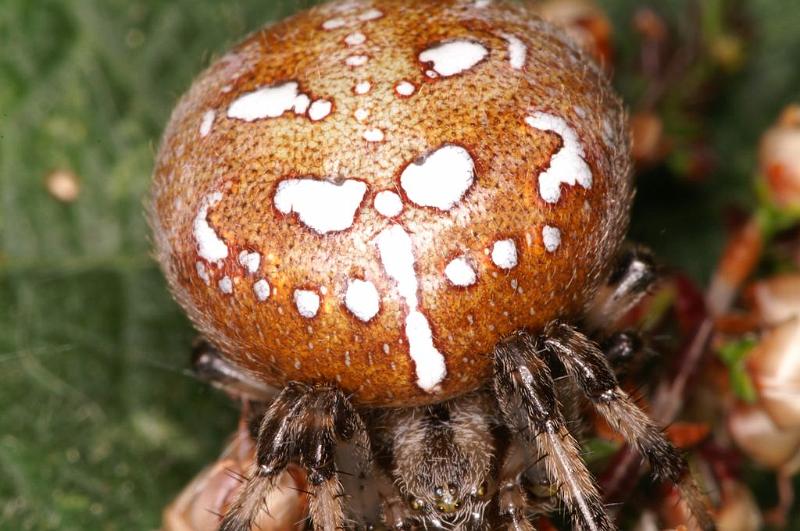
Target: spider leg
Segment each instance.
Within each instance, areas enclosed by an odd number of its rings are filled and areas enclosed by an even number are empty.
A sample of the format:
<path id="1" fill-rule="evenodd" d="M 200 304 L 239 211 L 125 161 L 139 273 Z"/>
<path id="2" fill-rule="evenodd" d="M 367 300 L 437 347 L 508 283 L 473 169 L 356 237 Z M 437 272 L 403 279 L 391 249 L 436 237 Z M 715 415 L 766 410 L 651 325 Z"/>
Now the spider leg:
<path id="1" fill-rule="evenodd" d="M 645 296 L 655 283 L 658 278 L 658 271 L 651 253 L 644 246 L 632 245 L 626 248 L 617 259 L 605 285 L 598 292 L 586 316 L 586 326 L 592 331 L 614 331 L 621 318 Z"/>
<path id="2" fill-rule="evenodd" d="M 381 473 L 377 486 L 381 500 L 381 517 L 382 521 L 388 529 L 399 531 L 411 530 L 414 516 L 397 488 L 385 474 Z"/>
<path id="3" fill-rule="evenodd" d="M 504 528 L 508 531 L 535 531 L 535 527 L 531 523 L 529 517 L 531 510 L 531 501 L 525 488 L 522 483 L 523 477 L 529 466 L 526 450 L 515 440 L 507 451 L 498 477 L 497 496 L 498 513 Z"/>
<path id="4" fill-rule="evenodd" d="M 330 387 L 313 387 L 294 382 L 286 387 L 267 409 L 260 427 L 256 450 L 256 466 L 241 494 L 222 521 L 220 531 L 250 531 L 257 515 L 265 509 L 264 501 L 276 484 L 276 480 L 290 463 L 297 463 L 305 470 L 310 491 L 309 512 L 315 530 L 334 531 L 344 527 L 344 495 L 335 466 L 334 457 L 337 441 L 350 441 L 362 451 L 365 461 L 369 455 L 369 444 L 363 422 L 345 396 L 337 389 Z"/>
<path id="5" fill-rule="evenodd" d="M 686 460 L 665 437 L 660 429 L 635 403 L 626 392 L 621 389 L 607 359 L 597 345 L 576 329 L 564 323 L 552 322 L 547 326 L 541 339 L 542 346 L 556 357 L 569 375 L 613 429 L 619 433 L 647 460 L 656 479 L 677 484 L 702 529 L 713 529 L 713 524 L 704 506 L 699 489 L 692 478 Z"/>
<path id="6" fill-rule="evenodd" d="M 494 386 L 501 413 L 508 427 L 517 433 L 543 461 L 553 483 L 559 485 L 558 494 L 570 513 L 574 529 L 589 531 L 605 531 L 615 529 L 604 506 L 596 485 L 581 456 L 579 445 L 567 429 L 556 398 L 554 384 L 548 365 L 538 355 L 535 342 L 528 334 L 517 333 L 495 347 L 494 370 Z"/>
<path id="7" fill-rule="evenodd" d="M 276 389 L 258 380 L 233 363 L 224 358 L 221 352 L 204 339 L 199 338 L 195 342 L 192 349 L 192 371 L 198 379 L 205 382 L 235 398 L 244 401 L 248 401 L 268 403 L 274 399 L 278 393 Z"/>
<path id="8" fill-rule="evenodd" d="M 601 347 L 606 357 L 611 365 L 616 371 L 620 368 L 624 368 L 631 364 L 644 350 L 644 343 L 642 338 L 638 332 L 634 330 L 624 330 L 612 334 L 602 342 Z"/>

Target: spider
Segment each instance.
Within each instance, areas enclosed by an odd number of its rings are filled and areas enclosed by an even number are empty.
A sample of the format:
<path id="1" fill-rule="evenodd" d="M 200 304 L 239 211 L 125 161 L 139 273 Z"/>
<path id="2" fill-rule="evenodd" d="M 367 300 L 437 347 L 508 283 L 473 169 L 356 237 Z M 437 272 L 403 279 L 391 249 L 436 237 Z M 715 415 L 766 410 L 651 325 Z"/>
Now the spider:
<path id="1" fill-rule="evenodd" d="M 286 468 L 297 465 L 306 472 L 310 518 L 315 530 L 384 525 L 393 528 L 532 529 L 531 516 L 552 510 L 555 498 L 568 510 L 574 529 L 606 530 L 615 528 L 569 426 L 582 397 L 649 462 L 655 478 L 679 485 L 702 527 L 711 527 L 685 461 L 619 385 L 599 340 L 613 356 L 624 356 L 632 337 L 612 330 L 617 319 L 647 288 L 654 277 L 652 262 L 640 249 L 620 253 L 632 198 L 629 136 L 622 107 L 602 70 L 555 28 L 538 19 L 527 7 L 479 0 L 351 1 L 326 3 L 254 34 L 204 72 L 175 109 L 159 152 L 149 209 L 157 255 L 173 293 L 208 343 L 197 359 L 198 372 L 215 384 L 266 404 L 256 431 L 255 466 L 221 522 L 222 531 L 251 531 Z"/>

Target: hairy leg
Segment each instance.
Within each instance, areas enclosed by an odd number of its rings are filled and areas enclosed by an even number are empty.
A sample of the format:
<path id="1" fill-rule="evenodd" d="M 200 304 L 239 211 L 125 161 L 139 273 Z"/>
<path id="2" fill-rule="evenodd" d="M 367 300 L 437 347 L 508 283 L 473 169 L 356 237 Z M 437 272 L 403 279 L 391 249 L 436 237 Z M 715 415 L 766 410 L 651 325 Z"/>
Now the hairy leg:
<path id="1" fill-rule="evenodd" d="M 596 344 L 572 326 L 558 322 L 552 322 L 545 329 L 540 341 L 541 347 L 554 355 L 598 411 L 615 431 L 619 432 L 649 463 L 654 476 L 659 480 L 675 483 L 681 491 L 701 527 L 705 529 L 713 528 L 713 524 L 703 504 L 702 497 L 689 472 L 688 464 L 655 424 L 619 386 L 616 377 L 603 353 Z"/>
<path id="2" fill-rule="evenodd" d="M 622 252 L 610 274 L 605 286 L 600 289 L 586 317 L 587 328 L 592 331 L 614 331 L 623 316 L 643 298 L 656 282 L 658 275 L 654 260 L 650 251 L 641 246 L 631 245 Z"/>
<path id="3" fill-rule="evenodd" d="M 626 330 L 613 333 L 602 342 L 601 348 L 610 364 L 617 372 L 621 369 L 625 369 L 644 352 L 644 343 L 639 333 L 633 330 Z"/>
<path id="4" fill-rule="evenodd" d="M 386 476 L 382 474 L 377 481 L 377 487 L 381 502 L 381 520 L 388 529 L 396 531 L 404 531 L 413 529 L 413 524 L 415 517 L 407 502 L 403 497 L 394 483 Z"/>
<path id="5" fill-rule="evenodd" d="M 501 467 L 497 483 L 497 494 L 498 514 L 502 522 L 502 528 L 508 531 L 536 531 L 529 518 L 533 510 L 531 498 L 523 483 L 525 474 L 531 466 L 528 457 L 528 453 L 515 438 L 507 451 Z"/>
<path id="6" fill-rule="evenodd" d="M 258 380 L 225 358 L 220 351 L 200 337 L 194 344 L 192 350 L 192 371 L 197 378 L 225 392 L 232 397 L 244 401 L 260 402 L 267 403 L 273 400 L 278 394 L 278 390 Z"/>
<path id="7" fill-rule="evenodd" d="M 330 387 L 313 387 L 298 383 L 290 383 L 273 402 L 265 413 L 258 436 L 256 452 L 256 467 L 242 492 L 223 520 L 220 531 L 250 531 L 257 515 L 264 509 L 264 501 L 275 486 L 275 479 L 292 463 L 297 463 L 305 470 L 310 491 L 309 508 L 314 529 L 332 531 L 345 527 L 344 498 L 334 461 L 334 454 L 337 441 L 350 441 L 364 453 L 364 460 L 369 458 L 369 444 L 362 421 L 345 396 L 337 389 Z"/>
<path id="8" fill-rule="evenodd" d="M 581 456 L 578 444 L 566 427 L 556 399 L 554 383 L 548 365 L 538 355 L 535 341 L 526 333 L 517 333 L 495 347 L 494 387 L 501 412 L 508 427 L 518 434 L 529 446 L 533 454 L 543 461 L 553 483 L 558 485 L 558 493 L 572 518 L 573 528 L 590 531 L 603 531 L 615 529 L 604 506 L 596 485 Z"/>

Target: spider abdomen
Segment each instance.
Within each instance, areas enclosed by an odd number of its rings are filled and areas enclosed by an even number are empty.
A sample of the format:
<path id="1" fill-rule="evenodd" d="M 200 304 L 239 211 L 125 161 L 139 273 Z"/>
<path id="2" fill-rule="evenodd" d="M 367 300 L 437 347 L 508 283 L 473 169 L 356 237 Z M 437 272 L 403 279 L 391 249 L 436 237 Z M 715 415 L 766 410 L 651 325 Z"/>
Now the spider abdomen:
<path id="1" fill-rule="evenodd" d="M 520 7 L 496 3 L 427 0 L 419 2 L 332 2 L 258 32 L 214 63 L 197 79 L 172 116 L 159 153 L 150 210 L 159 259 L 175 295 L 202 333 L 233 361 L 276 387 L 291 381 L 334 383 L 361 405 L 415 405 L 438 402 L 477 388 L 492 375 L 491 351 L 500 339 L 519 329 L 539 330 L 552 319 L 579 315 L 597 287 L 624 234 L 631 199 L 627 135 L 622 108 L 602 72 L 553 29 Z"/>

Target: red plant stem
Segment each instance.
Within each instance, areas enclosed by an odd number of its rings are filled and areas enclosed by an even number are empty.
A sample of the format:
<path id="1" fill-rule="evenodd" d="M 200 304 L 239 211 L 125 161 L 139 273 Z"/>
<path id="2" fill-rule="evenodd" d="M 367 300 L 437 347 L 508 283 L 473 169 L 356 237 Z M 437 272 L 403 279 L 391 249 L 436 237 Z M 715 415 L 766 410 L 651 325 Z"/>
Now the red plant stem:
<path id="1" fill-rule="evenodd" d="M 671 381 L 663 382 L 656 392 L 651 414 L 655 421 L 664 427 L 672 422 L 677 416 L 684 403 L 687 385 L 699 366 L 714 331 L 714 320 L 707 315 L 697 328 L 693 337 L 680 357 L 681 361 L 678 372 Z"/>

